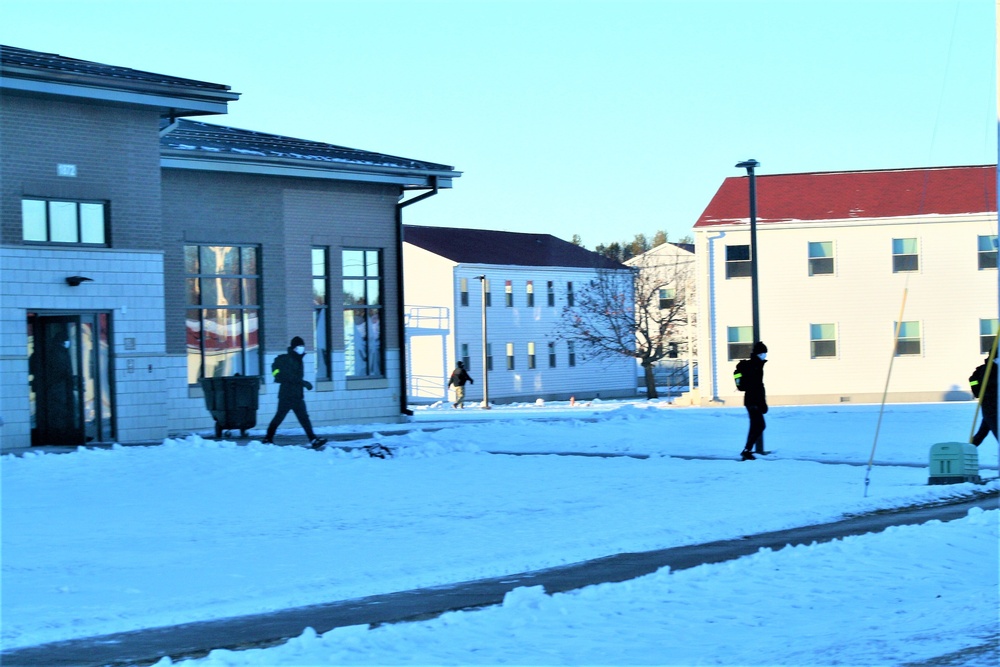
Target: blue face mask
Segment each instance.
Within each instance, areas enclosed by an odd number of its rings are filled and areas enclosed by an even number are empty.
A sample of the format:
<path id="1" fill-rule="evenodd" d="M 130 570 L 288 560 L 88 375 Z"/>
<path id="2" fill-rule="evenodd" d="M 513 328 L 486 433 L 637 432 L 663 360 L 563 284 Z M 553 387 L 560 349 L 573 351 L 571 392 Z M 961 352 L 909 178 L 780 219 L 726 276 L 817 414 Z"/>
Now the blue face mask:
<path id="1" fill-rule="evenodd" d="M 305 347 L 300 345 L 301 346 L 296 346 L 294 349 L 295 352 L 300 355 L 304 355 L 306 350 L 305 351 Z"/>
<path id="2" fill-rule="evenodd" d="M 756 356 L 760 357 L 758 358 L 763 361 L 766 360 L 767 354 L 768 353 L 760 353 Z"/>

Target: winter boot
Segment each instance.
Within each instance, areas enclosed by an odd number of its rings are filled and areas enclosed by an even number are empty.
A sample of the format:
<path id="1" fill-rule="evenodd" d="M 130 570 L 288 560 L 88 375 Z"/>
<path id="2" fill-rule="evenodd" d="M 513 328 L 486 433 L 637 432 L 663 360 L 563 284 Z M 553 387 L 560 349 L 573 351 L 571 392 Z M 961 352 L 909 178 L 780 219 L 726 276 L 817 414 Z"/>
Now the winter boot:
<path id="1" fill-rule="evenodd" d="M 756 458 L 750 450 L 743 450 L 741 454 L 741 461 L 755 460 Z"/>

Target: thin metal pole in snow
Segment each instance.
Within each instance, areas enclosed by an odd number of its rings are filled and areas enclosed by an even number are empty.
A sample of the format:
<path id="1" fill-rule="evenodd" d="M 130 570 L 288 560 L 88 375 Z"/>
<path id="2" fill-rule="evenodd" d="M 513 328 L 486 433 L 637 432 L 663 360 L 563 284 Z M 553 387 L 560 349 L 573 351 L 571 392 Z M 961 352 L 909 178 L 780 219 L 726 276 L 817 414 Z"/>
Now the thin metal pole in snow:
<path id="1" fill-rule="evenodd" d="M 879 415 L 870 457 L 868 463 L 865 478 L 864 496 L 866 499 L 870 480 L 870 473 L 872 468 L 878 436 L 882 419 L 885 404 L 892 370 L 893 362 L 897 352 L 898 343 L 907 294 L 907 288 L 904 286 L 902 301 L 899 316 L 896 323 L 895 331 L 892 348 L 892 354 L 886 379 Z"/>

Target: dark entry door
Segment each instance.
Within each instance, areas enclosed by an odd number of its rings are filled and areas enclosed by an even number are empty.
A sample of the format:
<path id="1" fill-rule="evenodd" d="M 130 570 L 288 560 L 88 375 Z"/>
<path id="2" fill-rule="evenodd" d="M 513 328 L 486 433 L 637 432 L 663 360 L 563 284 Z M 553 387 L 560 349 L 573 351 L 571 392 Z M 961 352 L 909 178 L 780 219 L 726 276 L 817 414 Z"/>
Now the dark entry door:
<path id="1" fill-rule="evenodd" d="M 87 313 L 64 315 L 46 315 L 31 313 L 28 318 L 30 396 L 32 408 L 32 443 L 36 445 L 77 445 L 112 439 L 112 412 L 110 384 L 110 348 L 108 344 L 108 315 L 104 313 Z"/>

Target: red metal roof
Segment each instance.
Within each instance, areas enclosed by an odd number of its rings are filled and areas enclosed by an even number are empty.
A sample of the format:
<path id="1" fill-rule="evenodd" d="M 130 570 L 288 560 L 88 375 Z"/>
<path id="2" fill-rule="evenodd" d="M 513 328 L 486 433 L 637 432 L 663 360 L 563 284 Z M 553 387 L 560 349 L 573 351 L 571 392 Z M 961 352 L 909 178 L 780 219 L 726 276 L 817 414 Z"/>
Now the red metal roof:
<path id="1" fill-rule="evenodd" d="M 756 176 L 757 222 L 809 221 L 975 213 L 997 212 L 997 165 L 868 171 L 827 172 Z M 694 226 L 703 227 L 749 221 L 749 185 L 747 175 L 726 179 Z"/>

